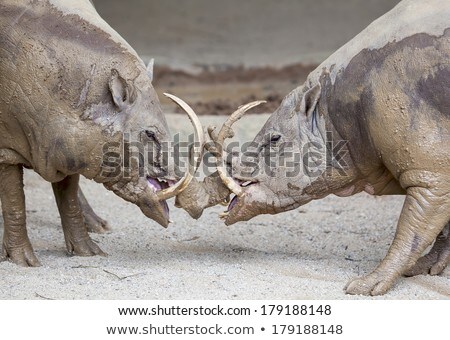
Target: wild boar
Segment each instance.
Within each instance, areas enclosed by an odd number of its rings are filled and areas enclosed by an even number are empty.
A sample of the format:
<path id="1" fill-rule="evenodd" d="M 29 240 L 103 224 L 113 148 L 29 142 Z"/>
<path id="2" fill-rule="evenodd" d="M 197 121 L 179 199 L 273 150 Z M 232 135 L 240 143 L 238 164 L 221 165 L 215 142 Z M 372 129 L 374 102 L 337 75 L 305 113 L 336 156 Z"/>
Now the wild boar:
<path id="1" fill-rule="evenodd" d="M 39 266 L 27 234 L 25 216 L 25 201 L 23 189 L 23 167 L 30 168 L 52 184 L 61 219 L 68 253 L 85 256 L 105 253 L 88 236 L 77 195 L 80 174 L 101 184 L 124 199 L 137 205 L 146 216 L 166 227 L 170 221 L 166 199 L 175 195 L 187 185 L 193 176 L 189 171 L 178 183 L 171 160 L 164 162 L 160 145 L 170 142 L 170 133 L 157 96 L 151 82 L 151 72 L 126 41 L 101 18 L 89 0 L 66 1 L 60 0 L 0 0 L 0 194 L 4 220 L 3 257 L 23 266 Z M 155 146 L 159 151 L 154 153 L 144 174 L 140 175 L 137 163 L 133 161 L 126 172 L 122 161 L 118 172 L 113 173 L 105 170 L 104 147 L 113 145 L 122 152 L 126 134 L 130 140 Z M 183 102 L 175 97 L 170 97 L 187 110 L 196 127 L 200 143 L 204 133 L 193 111 Z"/>
<path id="2" fill-rule="evenodd" d="M 352 280 L 345 289 L 348 294 L 378 295 L 386 293 L 400 276 L 421 273 L 440 274 L 450 261 L 450 240 L 449 231 L 450 209 L 450 9 L 448 1 L 403 0 L 392 10 L 374 22 L 353 39 L 329 57 L 308 76 L 306 82 L 286 96 L 279 108 L 275 111 L 255 138 L 251 149 L 253 162 L 243 160 L 245 155 L 234 157 L 227 172 L 224 167 L 217 168 L 223 181 L 235 195 L 222 217 L 227 225 L 246 220 L 260 214 L 275 214 L 294 209 L 311 201 L 331 194 L 347 196 L 363 191 L 373 195 L 404 194 L 406 198 L 398 223 L 396 235 L 386 256 L 373 272 L 364 277 Z M 291 167 L 280 161 L 276 167 L 268 165 L 268 155 L 270 160 L 291 159 Z M 225 131 L 244 112 L 240 112 L 224 126 Z M 437 240 L 428 255 L 419 259 L 428 246 Z M 223 133 L 221 137 L 213 136 L 220 145 L 229 134 Z"/>

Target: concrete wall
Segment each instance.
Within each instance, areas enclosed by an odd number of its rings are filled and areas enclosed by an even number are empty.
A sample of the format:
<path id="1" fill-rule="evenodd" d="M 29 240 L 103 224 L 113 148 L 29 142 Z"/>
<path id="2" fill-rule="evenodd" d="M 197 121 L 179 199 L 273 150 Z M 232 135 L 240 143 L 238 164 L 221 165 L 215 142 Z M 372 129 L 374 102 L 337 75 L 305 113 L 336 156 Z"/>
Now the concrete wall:
<path id="1" fill-rule="evenodd" d="M 277 66 L 299 62 L 310 63 L 318 63 L 364 28 L 375 19 L 396 5 L 399 0 L 163 0 L 94 0 L 99 13 L 120 33 L 129 41 L 144 58 L 155 57 L 158 63 L 174 66 L 190 66 L 194 64 L 269 65 Z"/>

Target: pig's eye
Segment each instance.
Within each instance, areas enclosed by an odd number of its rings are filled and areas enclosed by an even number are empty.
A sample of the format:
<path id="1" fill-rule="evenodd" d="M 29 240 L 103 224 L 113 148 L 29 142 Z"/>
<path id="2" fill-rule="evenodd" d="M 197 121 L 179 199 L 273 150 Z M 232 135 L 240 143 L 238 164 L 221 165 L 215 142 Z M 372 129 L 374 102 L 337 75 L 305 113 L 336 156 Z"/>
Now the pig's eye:
<path id="1" fill-rule="evenodd" d="M 275 144 L 281 139 L 281 135 L 277 134 L 273 134 L 275 135 L 272 135 L 270 140 L 271 144 Z"/>
<path id="2" fill-rule="evenodd" d="M 153 131 L 149 130 L 145 130 L 145 133 L 148 138 L 152 139 L 156 139 L 155 133 Z"/>
<path id="3" fill-rule="evenodd" d="M 158 146 L 159 148 L 159 141 L 154 131 L 150 130 L 144 130 L 145 135 L 148 139 L 149 140 L 156 143 Z"/>

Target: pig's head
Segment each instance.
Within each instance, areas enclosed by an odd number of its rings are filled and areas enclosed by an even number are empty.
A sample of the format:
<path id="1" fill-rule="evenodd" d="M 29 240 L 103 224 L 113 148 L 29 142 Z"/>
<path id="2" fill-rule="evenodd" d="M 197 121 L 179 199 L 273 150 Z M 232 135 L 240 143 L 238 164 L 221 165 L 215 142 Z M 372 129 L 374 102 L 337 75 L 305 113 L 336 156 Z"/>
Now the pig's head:
<path id="1" fill-rule="evenodd" d="M 222 180 L 235 195 L 232 199 L 226 212 L 221 215 L 227 225 L 240 221 L 248 220 L 259 214 L 274 214 L 293 209 L 308 202 L 314 198 L 310 191 L 311 187 L 323 170 L 325 163 L 323 156 L 324 149 L 325 124 L 317 109 L 317 104 L 321 90 L 320 84 L 313 87 L 300 87 L 290 93 L 283 101 L 279 108 L 274 112 L 246 150 L 242 151 L 239 156 L 235 154 L 218 168 Z M 237 110 L 224 125 L 219 136 L 211 136 L 222 144 L 224 139 L 231 136 L 231 125 L 236 119 L 232 117 L 240 110 Z"/>
<path id="2" fill-rule="evenodd" d="M 174 169 L 174 163 L 169 154 L 171 136 L 156 93 L 151 83 L 151 79 L 143 72 L 137 77 L 133 79 L 125 79 L 117 70 L 113 68 L 108 84 L 110 99 L 108 104 L 103 104 L 91 107 L 90 111 L 85 113 L 85 118 L 93 120 L 98 125 L 102 127 L 101 135 L 96 138 L 102 142 L 102 164 L 99 171 L 95 176 L 91 176 L 95 181 L 103 183 L 105 187 L 124 199 L 139 206 L 145 215 L 165 227 L 169 224 L 169 209 L 165 199 L 175 196 L 187 186 L 192 178 L 198 163 L 203 143 L 203 131 L 199 121 L 192 109 L 180 99 L 174 96 L 166 94 L 186 111 L 195 128 L 197 153 L 190 152 L 189 168 L 183 176 L 176 176 Z"/>

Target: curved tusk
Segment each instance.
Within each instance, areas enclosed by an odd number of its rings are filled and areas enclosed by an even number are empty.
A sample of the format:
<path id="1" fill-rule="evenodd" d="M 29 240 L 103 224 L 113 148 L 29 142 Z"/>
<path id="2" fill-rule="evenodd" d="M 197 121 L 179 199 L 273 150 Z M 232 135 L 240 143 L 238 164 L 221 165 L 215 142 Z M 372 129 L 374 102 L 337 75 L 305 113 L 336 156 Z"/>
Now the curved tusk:
<path id="1" fill-rule="evenodd" d="M 230 138 L 233 137 L 234 133 L 231 127 L 233 124 L 243 117 L 246 112 L 252 108 L 267 102 L 265 101 L 255 101 L 244 105 L 240 106 L 237 110 L 233 112 L 225 122 L 221 128 L 217 136 L 217 140 L 221 145 L 226 138 Z"/>
<path id="2" fill-rule="evenodd" d="M 216 147 L 218 151 L 217 156 L 217 170 L 220 177 L 222 181 L 233 193 L 239 197 L 243 195 L 244 191 L 240 185 L 233 180 L 227 173 L 223 160 L 223 144 L 226 138 L 230 138 L 234 136 L 234 133 L 231 127 L 237 121 L 244 116 L 245 112 L 252 108 L 266 102 L 267 101 L 255 101 L 242 106 L 241 106 L 234 112 L 230 116 L 223 125 L 221 129 L 217 135 L 213 137 L 213 128 L 208 131 L 211 137 L 216 143 Z"/>
<path id="3" fill-rule="evenodd" d="M 156 192 L 158 200 L 165 200 L 175 196 L 182 192 L 188 186 L 191 181 L 196 170 L 193 159 L 193 147 L 191 144 L 189 155 L 190 153 L 188 169 L 185 173 L 183 177 L 174 185 L 166 189 L 161 190 Z"/>
<path id="4" fill-rule="evenodd" d="M 195 130 L 195 134 L 194 145 L 192 145 L 189 151 L 189 157 L 188 168 L 182 178 L 174 185 L 166 189 L 161 190 L 156 193 L 159 200 L 164 200 L 175 196 L 183 191 L 189 184 L 193 178 L 200 164 L 203 153 L 203 151 L 205 140 L 203 128 L 199 119 L 191 107 L 181 99 L 173 95 L 166 93 L 163 94 L 172 100 L 186 112 Z"/>
<path id="5" fill-rule="evenodd" d="M 244 192 L 241 186 L 236 183 L 232 178 L 228 176 L 221 157 L 220 161 L 219 159 L 217 160 L 220 165 L 217 166 L 217 170 L 220 177 L 222 181 L 233 193 L 239 197 L 243 195 Z"/>

